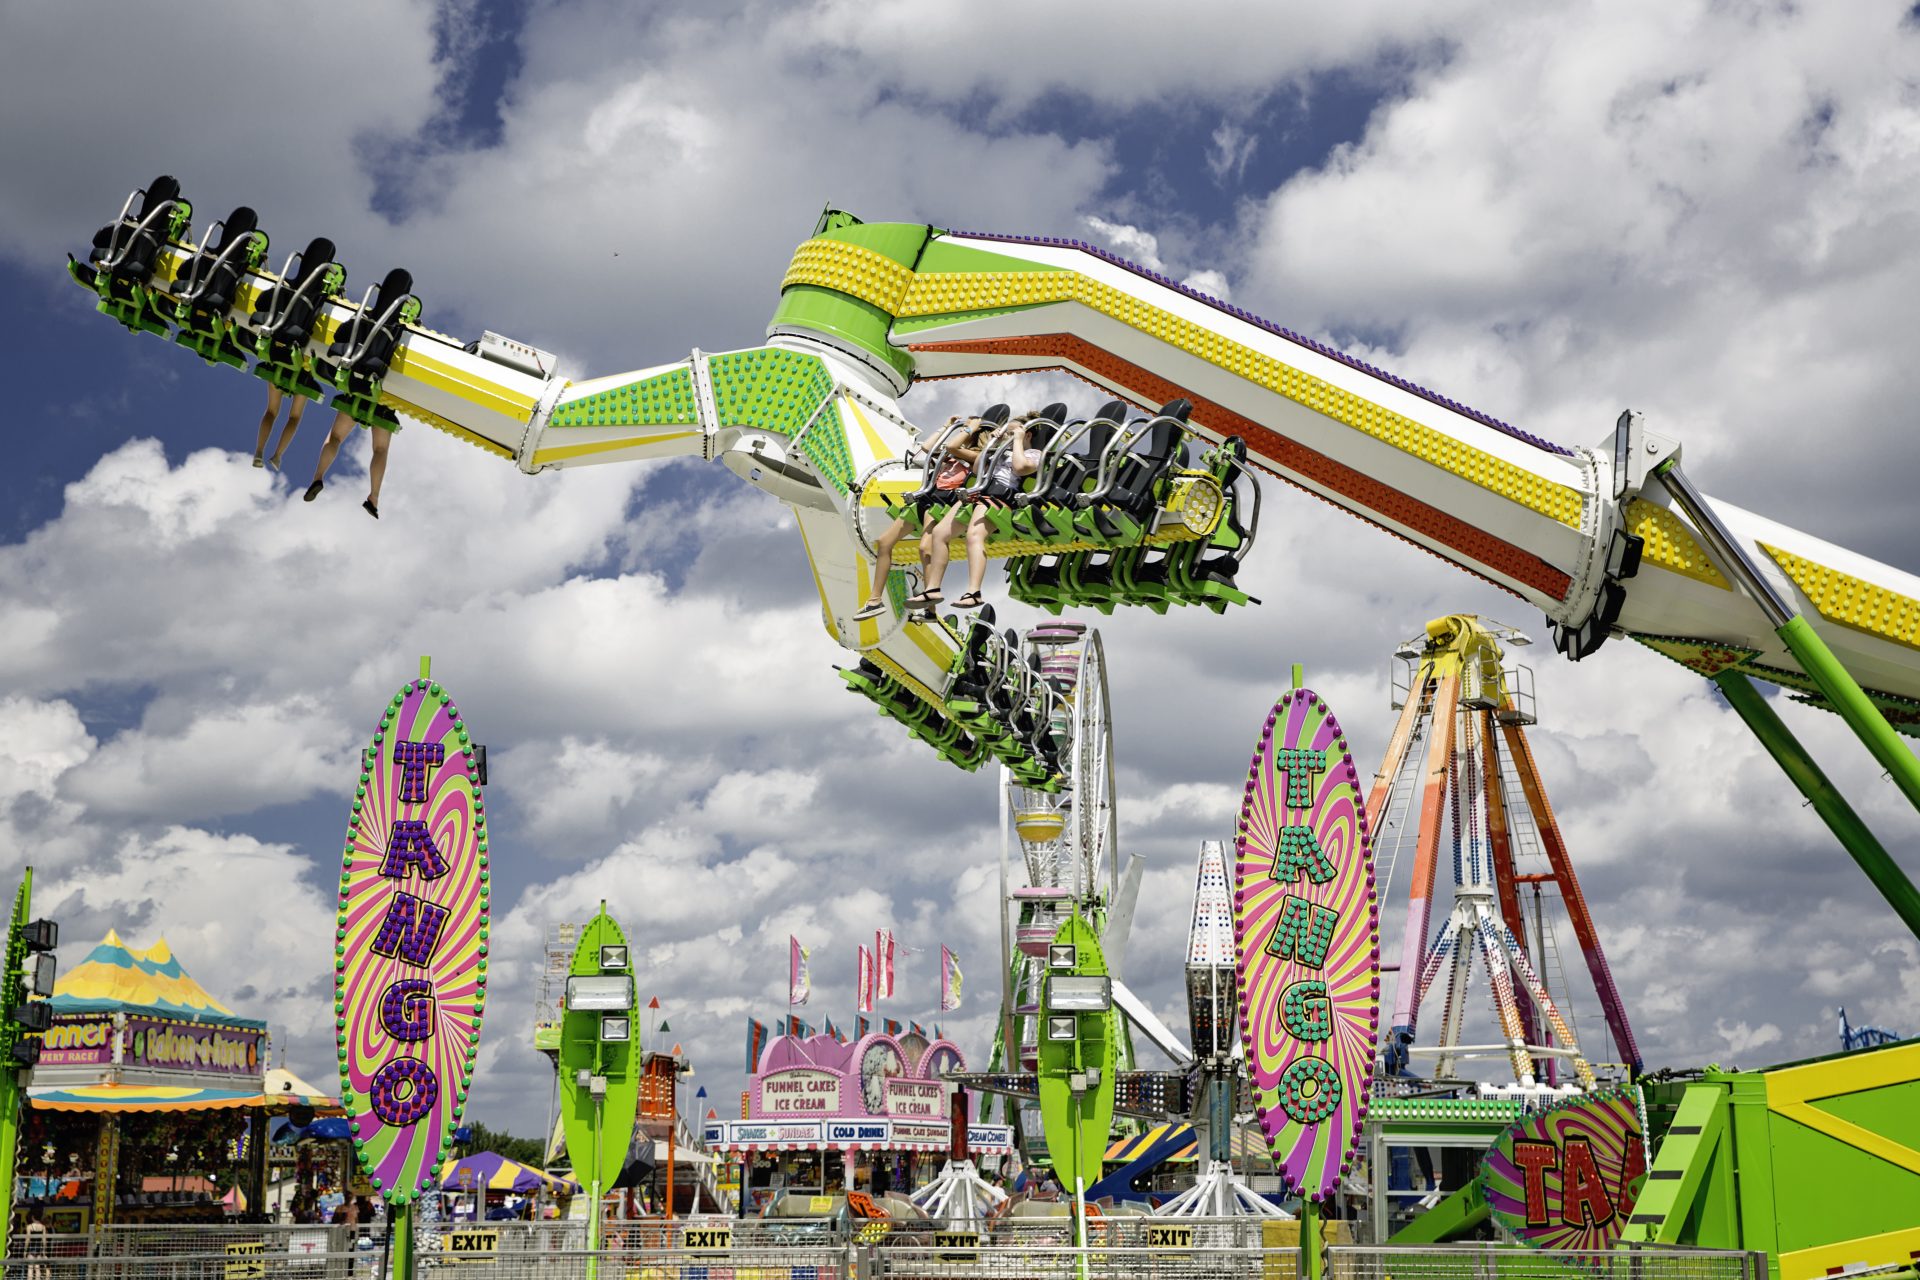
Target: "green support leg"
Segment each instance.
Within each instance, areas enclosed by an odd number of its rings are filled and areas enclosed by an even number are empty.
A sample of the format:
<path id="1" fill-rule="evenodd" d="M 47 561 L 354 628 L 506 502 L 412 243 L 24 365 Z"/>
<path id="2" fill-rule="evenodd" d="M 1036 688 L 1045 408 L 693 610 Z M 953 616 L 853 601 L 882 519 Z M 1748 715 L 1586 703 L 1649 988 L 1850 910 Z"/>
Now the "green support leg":
<path id="1" fill-rule="evenodd" d="M 1458 1188 L 1393 1235 L 1387 1243 L 1392 1246 L 1445 1243 L 1464 1236 L 1490 1216 L 1491 1210 L 1485 1199 L 1481 1182 L 1477 1178 Z"/>
<path id="2" fill-rule="evenodd" d="M 0 1206 L 0 1257 L 9 1256 L 12 1199 L 21 1099 L 18 1070 L 14 1065 L 12 1050 L 20 1031 L 10 1018 L 4 1018 L 5 1028 L 0 1034 L 0 1187 L 7 1190 L 6 1204 Z M 0 979 L 6 1002 L 26 1000 L 24 973 L 25 947 L 22 931 L 30 916 L 32 868 L 27 866 L 17 893 L 7 939 L 4 975 Z"/>
<path id="3" fill-rule="evenodd" d="M 1318 1203 L 1310 1199 L 1303 1199 L 1299 1218 L 1301 1259 L 1300 1272 L 1303 1280 L 1322 1280 L 1323 1270 L 1323 1238 Z"/>
<path id="4" fill-rule="evenodd" d="M 1712 677 L 1736 711 L 1912 932 L 1920 938 L 1920 893 L 1759 692 L 1743 674 L 1729 670 Z M 1842 669 L 1840 673 L 1891 740 L 1891 750 L 1910 767 L 1920 765 Z M 1798 627 L 1837 670 L 1838 664 L 1803 620 L 1798 617 L 1781 629 L 1784 640 L 1788 630 Z M 1814 671 L 1815 653 L 1794 651 L 1810 674 Z M 1856 732 L 1873 748 L 1871 730 L 1855 724 Z M 1873 753 L 1885 762 L 1880 750 Z"/>
<path id="5" fill-rule="evenodd" d="M 391 1269 L 388 1280 L 413 1280 L 415 1257 L 413 1223 L 413 1202 L 390 1201 L 388 1210 L 391 1247 Z"/>
<path id="6" fill-rule="evenodd" d="M 1885 769 L 1910 803 L 1920 810 L 1920 761 L 1816 632 L 1803 615 L 1796 615 L 1775 631 L 1833 707 Z"/>

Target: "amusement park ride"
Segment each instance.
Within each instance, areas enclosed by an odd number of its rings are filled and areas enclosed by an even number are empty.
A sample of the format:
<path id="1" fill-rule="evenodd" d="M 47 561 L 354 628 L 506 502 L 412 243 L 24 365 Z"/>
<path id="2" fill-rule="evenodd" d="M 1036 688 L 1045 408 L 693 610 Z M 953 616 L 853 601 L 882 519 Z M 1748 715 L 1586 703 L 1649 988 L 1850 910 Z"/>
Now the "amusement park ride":
<path id="1" fill-rule="evenodd" d="M 1912 931 L 1920 935 L 1920 894 L 1751 684 L 1757 677 L 1842 716 L 1909 800 L 1920 806 L 1920 765 L 1899 735 L 1920 733 L 1920 578 L 1701 494 L 1681 466 L 1681 443 L 1625 412 L 1598 448 L 1544 440 L 1080 242 L 864 222 L 829 208 L 791 260 L 763 344 L 575 382 L 546 351 L 489 332 L 469 343 L 425 327 L 409 276 L 396 270 L 354 301 L 331 242 L 318 238 L 271 270 L 267 236 L 244 206 L 201 233 L 177 182 L 165 177 L 133 194 L 70 273 L 115 321 L 334 406 L 362 424 L 431 426 L 528 472 L 669 457 L 713 459 L 792 508 L 831 637 L 859 656 L 845 682 L 961 768 L 998 761 L 1029 884 L 1005 887 L 1008 966 L 999 1076 L 1028 1076 L 1045 1113 L 1195 1114 L 1194 1091 L 1219 1132 L 1239 1087 L 1211 917 L 1197 908 L 1190 960 L 1191 1049 L 1156 1021 L 1120 980 L 1137 871 L 1119 864 L 1099 637 L 1066 623 L 1001 633 L 988 611 L 964 621 L 908 606 L 919 573 L 912 554 L 875 584 L 877 539 L 899 517 L 915 536 L 944 514 L 985 513 L 988 555 L 1009 561 L 1010 595 L 1045 609 L 1245 605 L 1237 575 L 1259 529 L 1259 472 L 1278 477 L 1513 594 L 1545 614 L 1556 650 L 1577 661 L 1625 634 L 1713 680 Z M 1593 1074 L 1524 947 L 1519 885 L 1552 882 L 1570 913 L 1617 1051 L 1637 1069 L 1639 1053 L 1521 730 L 1528 716 L 1506 679 L 1499 642 L 1517 634 L 1471 618 L 1443 618 L 1409 651 L 1415 672 L 1368 807 L 1385 838 L 1414 835 L 1413 883 L 1386 1066 L 1395 1073 L 1431 1050 L 1443 1076 L 1461 1056 L 1458 1008 L 1476 951 L 1486 965 L 1516 1086 L 1552 1081 L 1562 1060 L 1585 1087 Z M 1897 1045 L 1763 1077 L 1710 1072 L 1649 1112 L 1672 1122 L 1629 1230 L 1649 1240 L 1771 1239 L 1799 1276 L 1856 1236 L 1873 1241 L 1838 1260 L 1906 1258 L 1920 1230 L 1859 1230 L 1862 1214 L 1797 1215 L 1754 1199 L 1756 1150 L 1788 1117 L 1814 1135 L 1794 1148 L 1808 1168 L 1845 1161 L 1868 1193 L 1920 1202 L 1920 1152 L 1877 1132 L 1889 1080 L 1912 1079 L 1914 1046 Z M 1011 494 L 935 489 L 939 450 L 896 407 L 919 380 L 1063 368 L 1116 397 L 1083 419 L 1053 405 L 1029 429 L 1041 466 Z M 1435 944 L 1427 937 L 1443 812 L 1456 838 L 1455 907 Z M 1172 1074 L 1130 1072 L 1120 1013 L 1182 1066 Z M 1418 1006 L 1443 967 L 1449 972 L 1438 1044 L 1416 1044 Z M 1512 867 L 1515 841 L 1541 843 L 1551 868 L 1530 880 Z M 1203 853 L 1198 876 L 1207 913 L 1233 871 Z M 1075 929 L 1098 941 L 1105 964 L 1055 949 Z M 1745 1205 L 1732 1219 L 1689 1198 L 1710 1193 Z M 1843 1123 L 1820 1106 L 1852 1089 L 1857 1103 Z M 1421 1114 L 1419 1100 L 1377 1108 L 1376 1119 Z M 856 616 L 871 594 L 887 602 L 879 618 Z M 1232 1201 L 1230 1168 L 1207 1194 Z M 1805 1184 L 1783 1169 L 1770 1195 Z M 1104 1036 L 1099 1063 L 1077 1052 Z"/>

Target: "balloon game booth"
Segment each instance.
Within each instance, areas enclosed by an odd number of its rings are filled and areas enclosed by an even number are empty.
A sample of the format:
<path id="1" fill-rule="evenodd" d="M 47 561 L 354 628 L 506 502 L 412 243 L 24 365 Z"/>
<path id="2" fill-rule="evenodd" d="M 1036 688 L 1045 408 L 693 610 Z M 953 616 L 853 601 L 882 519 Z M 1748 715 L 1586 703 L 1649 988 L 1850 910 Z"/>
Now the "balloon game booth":
<path id="1" fill-rule="evenodd" d="M 703 1135 L 710 1150 L 740 1162 L 742 1211 L 756 1213 L 783 1190 L 829 1194 L 837 1190 L 871 1189 L 876 1172 L 883 1171 L 887 1185 L 902 1194 L 923 1184 L 944 1164 L 951 1141 L 951 1108 L 956 1089 L 943 1077 L 966 1070 L 963 1054 L 952 1042 L 909 1033 L 897 1036 L 874 1032 L 846 1044 L 829 1035 L 772 1037 L 761 1054 L 745 1095 L 743 1120 L 707 1120 Z M 1011 1126 L 966 1123 L 969 1155 L 1004 1155 L 1014 1150 Z"/>
<path id="2" fill-rule="evenodd" d="M 277 1121 L 283 1137 L 341 1112 L 337 1099 L 319 1092 L 284 1070 L 267 1070 L 269 1038 L 264 1021 L 241 1016 L 206 991 L 183 967 L 163 938 L 145 950 L 133 950 L 111 931 L 53 987 L 51 1026 L 45 1031 L 22 1118 L 17 1173 L 30 1197 L 15 1208 L 39 1210 L 52 1231 L 77 1232 L 114 1224 L 218 1222 L 258 1211 L 267 1201 L 269 1134 Z"/>

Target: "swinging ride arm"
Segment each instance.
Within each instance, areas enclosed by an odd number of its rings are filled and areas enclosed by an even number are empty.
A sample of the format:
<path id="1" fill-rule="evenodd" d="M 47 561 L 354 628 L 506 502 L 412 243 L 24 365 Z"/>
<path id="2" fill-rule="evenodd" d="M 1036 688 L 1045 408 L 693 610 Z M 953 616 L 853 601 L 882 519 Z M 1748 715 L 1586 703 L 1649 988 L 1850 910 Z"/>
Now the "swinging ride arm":
<path id="1" fill-rule="evenodd" d="M 1569 447 L 1544 440 L 1080 242 L 950 232 L 918 224 L 869 224 L 829 209 L 787 269 L 766 345 L 576 382 L 559 375 L 551 355 L 492 334 L 467 344 L 415 322 L 403 325 L 375 399 L 403 421 L 435 427 L 531 472 L 683 455 L 718 460 L 794 509 L 830 633 L 937 705 L 962 638 L 950 625 L 903 609 L 909 581 L 897 568 L 884 589 L 893 606 L 877 620 L 851 617 L 873 587 L 874 539 L 890 518 L 886 508 L 919 484 L 924 462 L 896 401 L 918 380 L 1061 368 L 1140 406 L 1190 399 L 1185 431 L 1200 446 L 1239 436 L 1251 463 L 1524 599 L 1547 614 L 1559 649 L 1578 659 L 1621 631 L 1708 675 L 1734 669 L 1830 701 L 1709 537 L 1730 537 L 1775 594 L 1809 611 L 1809 626 L 1880 711 L 1905 733 L 1920 725 L 1920 578 L 1751 513 L 1702 497 L 1717 530 L 1705 536 L 1672 491 L 1680 447 L 1628 414 L 1597 447 Z M 186 230 L 165 244 L 143 289 L 156 309 L 201 249 Z M 242 277 L 229 318 L 235 340 L 248 341 L 246 317 L 278 279 L 261 264 Z M 360 308 L 339 293 L 322 306 L 307 350 L 317 360 Z"/>

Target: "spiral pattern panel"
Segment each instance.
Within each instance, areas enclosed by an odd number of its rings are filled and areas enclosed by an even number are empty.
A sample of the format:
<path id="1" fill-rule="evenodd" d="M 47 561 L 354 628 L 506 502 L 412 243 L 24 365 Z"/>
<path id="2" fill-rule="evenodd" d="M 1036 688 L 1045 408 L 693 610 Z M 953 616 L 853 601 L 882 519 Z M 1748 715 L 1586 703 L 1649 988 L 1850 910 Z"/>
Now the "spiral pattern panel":
<path id="1" fill-rule="evenodd" d="M 1646 1164 L 1640 1108 L 1634 1092 L 1615 1089 L 1590 1093 L 1570 1103 L 1530 1116 L 1508 1129 L 1488 1152 L 1480 1172 L 1483 1193 L 1496 1223 L 1510 1236 L 1532 1247 L 1553 1250 L 1610 1250 L 1623 1234 L 1644 1181 Z"/>
<path id="2" fill-rule="evenodd" d="M 386 706 L 363 762 L 343 854 L 336 936 L 336 1029 L 342 1092 L 359 1161 L 377 1190 L 390 1200 L 404 1201 L 431 1182 L 459 1124 L 473 1076 L 487 979 L 489 880 L 485 815 L 471 737 L 457 707 L 440 685 L 423 680 L 407 684 Z"/>
<path id="3" fill-rule="evenodd" d="M 1286 1182 L 1303 1196 L 1322 1197 L 1353 1164 L 1366 1108 L 1378 1033 L 1379 968 L 1378 917 L 1368 824 L 1357 773 L 1337 721 L 1320 698 L 1301 688 L 1282 698 L 1269 715 L 1250 768 L 1236 841 L 1234 923 L 1241 1024 L 1257 1113 Z"/>

